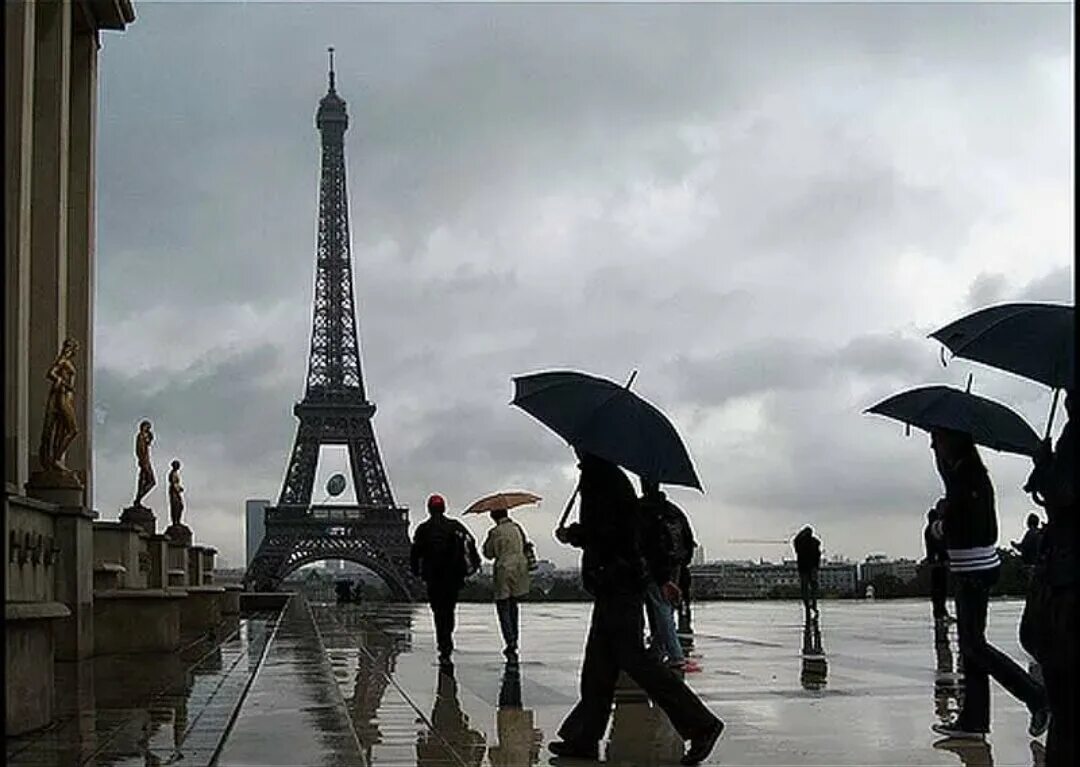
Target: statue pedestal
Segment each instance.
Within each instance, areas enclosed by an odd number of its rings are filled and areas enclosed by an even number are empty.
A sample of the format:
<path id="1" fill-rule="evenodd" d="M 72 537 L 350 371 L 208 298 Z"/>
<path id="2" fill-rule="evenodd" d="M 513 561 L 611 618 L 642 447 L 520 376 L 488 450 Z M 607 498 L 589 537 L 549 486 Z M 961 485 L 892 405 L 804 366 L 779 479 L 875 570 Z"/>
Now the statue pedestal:
<path id="1" fill-rule="evenodd" d="M 190 546 L 193 540 L 193 534 L 190 528 L 180 523 L 171 525 L 165 530 L 165 534 L 171 541 Z"/>
<path id="2" fill-rule="evenodd" d="M 154 535 L 156 531 L 156 519 L 151 509 L 140 505 L 128 507 L 123 510 L 120 516 L 120 521 L 124 523 L 135 525 L 143 530 L 149 535 Z"/>
<path id="3" fill-rule="evenodd" d="M 27 495 L 33 498 L 65 507 L 83 507 L 85 503 L 85 488 L 76 472 L 50 470 L 32 472 L 26 486 Z"/>

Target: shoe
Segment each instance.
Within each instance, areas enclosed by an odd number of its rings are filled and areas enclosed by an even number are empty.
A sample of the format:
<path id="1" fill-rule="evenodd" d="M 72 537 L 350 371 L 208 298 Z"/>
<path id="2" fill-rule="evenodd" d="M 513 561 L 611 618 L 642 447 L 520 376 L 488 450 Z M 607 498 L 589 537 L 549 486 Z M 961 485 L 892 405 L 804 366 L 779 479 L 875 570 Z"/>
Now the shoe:
<path id="1" fill-rule="evenodd" d="M 1047 731 L 1050 720 L 1050 708 L 1045 706 L 1034 712 L 1032 712 L 1028 730 L 1030 737 L 1035 738 L 1039 737 Z"/>
<path id="2" fill-rule="evenodd" d="M 548 744 L 548 750 L 555 756 L 588 760 L 598 760 L 599 753 L 598 744 L 590 744 L 578 743 L 571 741 L 554 741 Z"/>
<path id="3" fill-rule="evenodd" d="M 504 656 L 508 663 L 514 664 L 518 663 L 519 659 L 518 653 L 516 647 L 507 647 L 503 652 Z"/>
<path id="4" fill-rule="evenodd" d="M 968 740 L 981 741 L 985 739 L 986 732 L 982 732 L 970 730 L 960 727 L 956 722 L 949 722 L 945 723 L 936 723 L 931 726 L 932 731 L 947 738 L 961 740 Z"/>
<path id="5" fill-rule="evenodd" d="M 698 673 L 702 671 L 701 667 L 695 660 L 688 658 L 683 661 L 682 669 L 684 673 Z"/>
<path id="6" fill-rule="evenodd" d="M 717 719 L 716 723 L 708 733 L 702 736 L 691 739 L 689 749 L 679 762 L 683 765 L 696 765 L 705 760 L 713 750 L 724 729 L 724 724 L 721 720 Z"/>

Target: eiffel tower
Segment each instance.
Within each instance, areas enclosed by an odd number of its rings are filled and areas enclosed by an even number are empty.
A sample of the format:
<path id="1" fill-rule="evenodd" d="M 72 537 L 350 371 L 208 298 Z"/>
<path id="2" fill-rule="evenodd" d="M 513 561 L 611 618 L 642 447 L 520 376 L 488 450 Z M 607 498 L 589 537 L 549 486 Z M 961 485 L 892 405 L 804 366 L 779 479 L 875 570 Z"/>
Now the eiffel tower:
<path id="1" fill-rule="evenodd" d="M 348 126 L 346 103 L 336 92 L 333 53 L 330 47 L 329 90 L 319 103 L 316 119 L 322 150 L 317 251 L 312 333 L 305 396 L 293 409 L 299 424 L 277 505 L 266 509 L 264 537 L 245 575 L 245 585 L 258 591 L 275 591 L 287 575 L 305 564 L 324 559 L 349 560 L 365 566 L 381 576 L 397 599 L 410 600 L 419 593 L 408 567 L 408 510 L 395 504 L 378 449 L 371 420 L 377 408 L 366 397 L 361 370 L 352 280 L 344 150 L 344 136 Z M 321 445 L 346 445 L 357 503 L 350 505 L 312 505 L 311 499 Z"/>

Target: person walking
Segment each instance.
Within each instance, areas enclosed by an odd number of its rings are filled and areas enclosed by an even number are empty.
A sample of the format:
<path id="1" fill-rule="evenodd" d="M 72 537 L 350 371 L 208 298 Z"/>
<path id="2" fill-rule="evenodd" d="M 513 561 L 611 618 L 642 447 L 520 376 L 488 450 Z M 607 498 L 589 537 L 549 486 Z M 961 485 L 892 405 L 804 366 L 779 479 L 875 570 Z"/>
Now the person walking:
<path id="1" fill-rule="evenodd" d="M 683 597 L 679 585 L 682 568 L 688 567 L 695 543 L 685 513 L 669 500 L 656 483 L 643 480 L 640 507 L 644 533 L 643 540 L 649 575 L 645 593 L 645 604 L 650 634 L 654 648 L 667 665 L 677 671 L 699 671 L 699 667 L 688 663 L 679 640 L 675 618 L 675 609 Z"/>
<path id="2" fill-rule="evenodd" d="M 413 575 L 422 579 L 426 583 L 428 600 L 433 617 L 440 666 L 447 670 L 452 669 L 453 635 L 458 594 L 466 578 L 480 568 L 480 560 L 473 537 L 461 523 L 446 517 L 446 504 L 442 496 L 433 493 L 427 500 L 429 519 L 421 523 L 416 529 L 410 552 L 410 567 Z"/>
<path id="3" fill-rule="evenodd" d="M 1051 719 L 1046 742 L 1046 767 L 1075 766 L 1080 758 L 1080 733 L 1075 724 L 1080 713 L 1077 706 L 1080 695 L 1080 655 L 1076 639 L 1080 632 L 1077 616 L 1078 589 L 1080 585 L 1080 545 L 1075 488 L 1076 473 L 1073 413 L 1073 391 L 1069 390 L 1064 401 L 1068 419 L 1052 452 L 1047 445 L 1036 458 L 1035 466 L 1024 488 L 1048 512 L 1021 623 L 1021 643 L 1035 658 L 1042 670 L 1051 712 Z"/>
<path id="4" fill-rule="evenodd" d="M 687 765 L 698 764 L 710 754 L 725 727 L 722 721 L 714 715 L 674 672 L 644 648 L 643 601 L 649 573 L 642 556 L 639 502 L 626 475 L 615 465 L 596 456 L 578 451 L 580 475 L 580 521 L 555 532 L 559 541 L 583 549 L 581 569 L 584 588 L 595 598 L 581 672 L 580 699 L 557 731 L 561 739 L 548 745 L 552 755 L 592 759 L 598 758 L 599 743 L 608 727 L 619 671 L 623 671 L 663 710 L 682 739 L 691 742 L 680 763 Z"/>
<path id="5" fill-rule="evenodd" d="M 990 703 L 989 680 L 991 676 L 1028 707 L 1031 715 L 1029 734 L 1036 738 L 1048 729 L 1049 713 L 1045 689 L 1009 657 L 988 643 L 985 636 L 990 589 L 999 577 L 1000 561 L 996 546 L 998 531 L 993 488 L 986 469 L 970 435 L 946 429 L 934 429 L 931 433 L 931 446 L 945 489 L 942 519 L 935 522 L 946 545 L 955 592 L 959 646 L 964 669 L 962 706 L 955 720 L 931 725 L 935 732 L 948 738 L 983 740 L 990 729 Z"/>
<path id="6" fill-rule="evenodd" d="M 817 602 L 819 579 L 819 571 L 821 556 L 821 547 L 820 540 L 813 535 L 813 531 L 810 526 L 806 526 L 797 533 L 793 540 L 793 545 L 796 555 L 800 584 L 800 591 L 806 616 L 815 618 L 819 617 Z"/>
<path id="7" fill-rule="evenodd" d="M 1042 534 L 1040 527 L 1040 517 L 1034 513 L 1030 513 L 1026 520 L 1026 530 L 1020 541 L 1010 541 L 1010 546 L 1020 554 L 1022 563 L 1028 571 L 1035 566 L 1039 551 Z"/>
<path id="8" fill-rule="evenodd" d="M 530 587 L 528 563 L 525 551 L 527 541 L 523 528 L 508 517 L 507 509 L 496 509 L 489 512 L 494 524 L 489 531 L 482 547 L 483 556 L 494 561 L 494 597 L 497 615 L 504 643 L 504 655 L 509 663 L 518 663 L 519 621 L 519 601 L 528 594 Z"/>
<path id="9" fill-rule="evenodd" d="M 925 561 L 930 570 L 930 581 L 932 614 L 935 621 L 943 623 L 955 622 L 954 618 L 948 614 L 947 606 L 948 574 L 948 557 L 943 538 L 939 533 L 940 526 L 935 527 L 934 523 L 942 519 L 945 499 L 941 499 L 928 513 L 928 521 L 924 531 Z"/>

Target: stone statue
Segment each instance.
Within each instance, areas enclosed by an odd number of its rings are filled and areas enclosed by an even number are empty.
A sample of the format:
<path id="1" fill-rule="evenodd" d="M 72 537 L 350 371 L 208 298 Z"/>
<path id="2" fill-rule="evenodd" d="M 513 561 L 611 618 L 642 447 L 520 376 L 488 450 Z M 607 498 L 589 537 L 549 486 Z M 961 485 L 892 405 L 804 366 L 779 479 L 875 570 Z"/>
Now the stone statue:
<path id="1" fill-rule="evenodd" d="M 135 453 L 138 467 L 137 490 L 133 504 L 134 508 L 143 508 L 142 499 L 156 485 L 156 481 L 150 457 L 150 446 L 153 440 L 153 434 L 151 430 L 151 421 L 144 420 L 140 423 L 135 442 Z"/>
<path id="2" fill-rule="evenodd" d="M 181 467 L 181 463 L 177 460 L 171 461 L 171 470 L 168 475 L 168 495 L 171 520 L 172 525 L 179 527 L 181 524 L 181 517 L 184 510 L 184 503 L 182 495 L 184 491 L 181 482 L 179 471 Z"/>
<path id="3" fill-rule="evenodd" d="M 73 358 L 79 346 L 75 340 L 68 339 L 63 342 L 61 351 L 45 375 L 51 385 L 46 404 L 39 450 L 39 458 L 42 472 L 68 478 L 74 477 L 74 473 L 64 465 L 65 454 L 78 432 L 75 413 L 74 384 L 76 370 Z"/>

